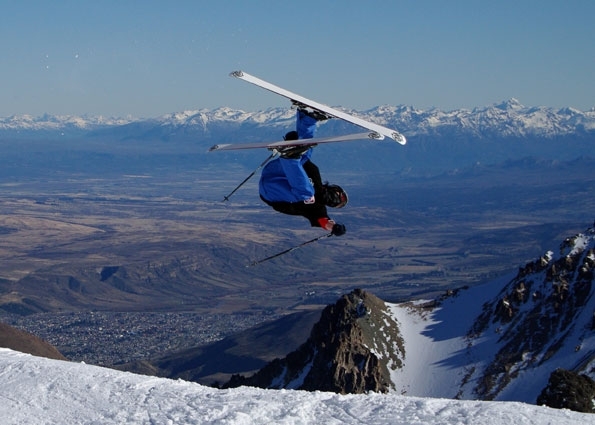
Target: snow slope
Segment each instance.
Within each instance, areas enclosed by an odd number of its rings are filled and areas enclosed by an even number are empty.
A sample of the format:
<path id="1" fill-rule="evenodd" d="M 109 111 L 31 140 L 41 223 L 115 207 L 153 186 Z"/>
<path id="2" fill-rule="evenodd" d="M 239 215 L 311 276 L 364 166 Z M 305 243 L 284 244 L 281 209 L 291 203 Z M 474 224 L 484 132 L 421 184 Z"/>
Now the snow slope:
<path id="1" fill-rule="evenodd" d="M 463 372 L 467 366 L 476 366 L 482 357 L 472 359 L 468 357 L 467 347 L 468 341 L 465 337 L 471 325 L 481 312 L 483 304 L 497 295 L 511 276 L 507 276 L 493 282 L 463 291 L 456 297 L 447 300 L 439 307 L 429 311 L 418 308 L 423 302 L 396 304 L 388 304 L 397 322 L 406 344 L 405 362 L 403 368 L 392 372 L 391 379 L 397 386 L 397 391 L 404 394 L 452 398 L 463 395 L 459 393 Z M 489 353 L 493 347 L 485 346 L 483 351 Z"/>
<path id="2" fill-rule="evenodd" d="M 443 299 L 435 307 L 429 300 L 398 304 L 388 304 L 405 342 L 405 356 L 403 368 L 391 370 L 391 379 L 398 393 L 414 396 L 511 401 L 534 403 L 547 384 L 551 373 L 560 368 L 590 375 L 593 369 L 595 348 L 595 334 L 593 330 L 595 303 L 595 286 L 592 282 L 595 259 L 595 227 L 585 232 L 566 239 L 556 254 L 550 251 L 518 272 L 482 285 L 458 291 Z M 512 306 L 508 321 L 503 314 L 503 305 Z"/>
<path id="3" fill-rule="evenodd" d="M 0 424 L 32 424 L 36 425 L 49 424 L 71 425 L 78 424 L 296 424 L 469 424 L 496 425 L 531 424 L 576 425 L 595 424 L 595 415 L 585 414 L 514 402 L 486 402 L 407 397 L 395 394 L 341 395 L 332 393 L 240 388 L 229 390 L 219 390 L 184 381 L 142 376 L 84 364 L 47 359 L 0 348 Z"/>
<path id="4" fill-rule="evenodd" d="M 497 352 L 501 349 L 505 341 L 500 337 L 502 325 L 494 323 L 481 335 L 474 337 L 468 336 L 471 326 L 480 314 L 482 305 L 485 301 L 494 299 L 504 286 L 500 283 L 491 282 L 462 292 L 459 296 L 447 300 L 439 307 L 431 311 L 416 310 L 415 304 L 410 303 L 389 305 L 406 342 L 404 368 L 391 371 L 391 378 L 397 392 L 413 396 L 420 396 L 473 399 L 479 396 L 473 391 Z M 565 344 L 546 362 L 532 362 L 525 353 L 523 361 L 516 365 L 518 376 L 496 395 L 495 400 L 518 400 L 533 404 L 547 383 L 551 372 L 558 367 L 571 370 L 577 365 L 577 359 L 585 359 L 595 351 L 595 336 L 588 332 L 588 337 L 584 336 L 585 323 L 592 322 L 592 309 L 586 307 L 575 319 L 576 325 L 564 334 Z"/>

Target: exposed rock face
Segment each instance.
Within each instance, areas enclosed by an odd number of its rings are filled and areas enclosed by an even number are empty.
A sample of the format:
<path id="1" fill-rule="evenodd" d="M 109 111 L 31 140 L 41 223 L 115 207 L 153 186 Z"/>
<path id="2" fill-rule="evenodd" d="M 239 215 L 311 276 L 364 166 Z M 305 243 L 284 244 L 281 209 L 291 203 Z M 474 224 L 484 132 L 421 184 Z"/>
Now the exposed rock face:
<path id="1" fill-rule="evenodd" d="M 353 292 L 340 298 L 337 303 L 326 307 L 323 311 L 319 322 L 315 324 L 308 340 L 295 351 L 289 354 L 283 359 L 276 359 L 251 377 L 247 378 L 235 374 L 226 387 L 246 385 L 268 388 L 282 388 L 327 391 L 342 393 L 387 392 L 392 386 L 388 369 L 401 367 L 404 356 L 403 342 L 398 333 L 398 325 L 388 313 L 387 306 L 378 298 L 361 290 L 354 290 Z"/>
<path id="2" fill-rule="evenodd" d="M 545 405 L 555 408 L 564 408 L 586 413 L 595 413 L 593 401 L 595 398 L 595 381 L 585 375 L 580 375 L 573 372 L 561 369 L 557 369 L 551 375 L 547 386 L 542 392 L 537 400 L 537 405 Z"/>
<path id="3" fill-rule="evenodd" d="M 495 328 L 503 344 L 487 367 L 475 390 L 476 397 L 489 400 L 494 399 L 523 370 L 527 370 L 545 363 L 566 347 L 573 346 L 576 352 L 580 352 L 592 333 L 592 326 L 587 325 L 593 314 L 587 303 L 595 294 L 595 227 L 567 239 L 562 243 L 557 254 L 551 251 L 520 269 L 517 275 L 502 291 L 497 299 L 484 305 L 484 311 L 476 321 L 469 335 L 473 338 L 485 333 L 489 327 Z M 582 364 L 583 369 L 593 358 L 593 353 L 586 352 Z"/>

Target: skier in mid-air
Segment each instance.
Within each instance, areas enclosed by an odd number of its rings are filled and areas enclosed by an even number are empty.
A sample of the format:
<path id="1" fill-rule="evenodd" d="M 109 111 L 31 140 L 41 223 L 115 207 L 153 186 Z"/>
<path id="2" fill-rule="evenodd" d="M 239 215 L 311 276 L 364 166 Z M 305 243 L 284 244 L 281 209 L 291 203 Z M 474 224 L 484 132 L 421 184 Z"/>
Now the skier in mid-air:
<path id="1" fill-rule="evenodd" d="M 327 207 L 340 208 L 346 205 L 348 198 L 346 193 L 340 186 L 322 182 L 318 167 L 310 159 L 313 151 L 312 146 L 305 145 L 301 146 L 291 147 L 280 150 L 280 156 L 270 162 L 263 168 L 259 184 L 259 191 L 261 199 L 275 210 L 285 214 L 302 216 L 308 219 L 312 227 L 320 227 L 339 237 L 347 232 L 345 226 L 336 222 L 328 217 Z M 317 111 L 308 111 L 299 105 L 297 110 L 296 129 L 285 134 L 284 140 L 293 140 L 313 138 L 317 122 L 328 119 L 326 115 Z"/>

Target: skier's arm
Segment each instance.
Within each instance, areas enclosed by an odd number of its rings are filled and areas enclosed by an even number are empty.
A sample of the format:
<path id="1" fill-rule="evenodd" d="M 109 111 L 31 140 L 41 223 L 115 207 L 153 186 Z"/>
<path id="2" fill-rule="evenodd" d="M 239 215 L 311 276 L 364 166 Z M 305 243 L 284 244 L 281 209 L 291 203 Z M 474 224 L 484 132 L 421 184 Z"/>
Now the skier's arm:
<path id="1" fill-rule="evenodd" d="M 322 217 L 317 220 L 318 224 L 324 229 L 330 232 L 336 236 L 340 236 L 346 233 L 346 229 L 344 225 L 337 223 L 333 220 L 326 217 Z"/>
<path id="2" fill-rule="evenodd" d="M 327 217 L 322 217 L 317 219 L 317 221 L 320 227 L 328 231 L 331 231 L 335 222 L 331 219 Z"/>

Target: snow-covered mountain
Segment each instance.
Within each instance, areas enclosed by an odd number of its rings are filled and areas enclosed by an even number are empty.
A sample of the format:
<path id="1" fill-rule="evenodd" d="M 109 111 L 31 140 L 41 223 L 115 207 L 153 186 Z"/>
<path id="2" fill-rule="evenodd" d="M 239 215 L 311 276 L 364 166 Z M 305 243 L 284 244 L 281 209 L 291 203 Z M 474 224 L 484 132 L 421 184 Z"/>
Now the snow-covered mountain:
<path id="1" fill-rule="evenodd" d="M 539 424 L 574 425 L 595 424 L 595 415 L 581 413 L 513 402 L 487 402 L 408 397 L 396 393 L 384 394 L 374 393 L 355 395 L 344 395 L 322 392 L 264 390 L 246 387 L 226 390 L 215 389 L 184 381 L 142 376 L 84 364 L 41 358 L 0 348 L 0 421 L 3 425 L 74 424 L 250 424 L 428 424 L 458 424 L 462 423 L 492 425 Z"/>
<path id="2" fill-rule="evenodd" d="M 547 161 L 572 160 L 592 153 L 595 136 L 595 108 L 583 112 L 572 108 L 526 107 L 513 100 L 480 108 L 445 111 L 437 109 L 422 110 L 407 106 L 380 106 L 364 111 L 344 110 L 373 122 L 397 129 L 408 138 L 407 146 L 396 146 L 389 142 L 367 141 L 320 147 L 320 151 L 333 151 L 333 155 L 325 155 L 325 169 L 343 169 L 347 166 L 375 164 L 379 170 L 384 168 L 411 175 L 437 174 L 481 164 L 493 164 L 529 157 Z M 295 125 L 295 112 L 289 108 L 271 108 L 263 111 L 249 112 L 223 107 L 212 110 L 206 109 L 183 111 L 148 119 L 59 116 L 13 116 L 0 119 L 0 140 L 8 150 L 11 142 L 30 140 L 43 140 L 44 148 L 59 147 L 65 141 L 72 140 L 78 148 L 101 148 L 103 152 L 129 148 L 134 143 L 133 149 L 140 152 L 149 146 L 169 152 L 192 152 L 202 155 L 200 161 L 206 163 L 228 162 L 229 158 L 252 165 L 259 152 L 253 151 L 207 154 L 208 147 L 220 143 L 246 143 L 258 141 L 277 141 Z M 318 135 L 323 136 L 360 132 L 358 127 L 337 119 L 332 119 L 319 125 Z"/>
<path id="3" fill-rule="evenodd" d="M 0 132 L 33 132 L 37 131 L 50 132 L 61 132 L 70 130 L 89 131 L 100 128 L 120 126 L 130 123 L 134 119 L 130 118 L 108 118 L 101 116 L 88 116 L 56 115 L 45 114 L 37 117 L 30 115 L 16 115 L 0 118 Z"/>
<path id="4" fill-rule="evenodd" d="M 504 102 L 470 110 L 464 109 L 445 111 L 438 109 L 421 110 L 410 106 L 380 106 L 364 111 L 339 108 L 374 122 L 394 127 L 408 136 L 435 136 L 456 133 L 480 138 L 493 136 L 504 137 L 557 137 L 577 134 L 582 135 L 595 131 L 595 107 L 587 112 L 568 107 L 557 109 L 546 107 L 525 107 L 514 98 Z M 172 137 L 183 129 L 186 134 L 204 135 L 225 125 L 233 127 L 248 126 L 253 129 L 259 127 L 289 127 L 294 117 L 294 112 L 287 108 L 271 108 L 264 111 L 248 112 L 223 107 L 213 110 L 205 109 L 177 112 L 150 119 L 136 118 L 107 118 L 100 116 L 58 116 L 46 114 L 42 116 L 16 115 L 0 119 L 0 132 L 27 132 L 38 131 L 62 133 L 74 130 L 93 132 L 100 130 L 100 134 L 115 133 L 123 128 L 135 127 L 144 130 L 136 136 L 142 137 L 150 127 L 154 134 Z M 349 126 L 336 120 L 326 126 L 335 130 Z"/>
<path id="5" fill-rule="evenodd" d="M 320 320 L 314 327 L 308 341 L 283 359 L 275 360 L 250 378 L 234 376 L 228 386 L 251 385 L 261 387 L 332 391 L 342 393 L 359 393 L 367 391 L 392 391 L 413 396 L 467 399 L 521 401 L 534 404 L 545 387 L 552 372 L 560 367 L 595 379 L 595 228 L 591 228 L 585 232 L 566 239 L 557 251 L 549 251 L 538 259 L 521 268 L 515 276 L 507 276 L 484 285 L 452 291 L 437 300 L 419 301 L 397 304 L 386 303 L 365 291 L 355 290 L 324 310 Z"/>
<path id="6" fill-rule="evenodd" d="M 595 308 L 595 228 L 590 228 L 584 233 L 566 239 L 556 251 L 549 251 L 536 260 L 521 268 L 515 276 L 509 276 L 471 289 L 454 292 L 436 304 L 419 302 L 392 306 L 392 310 L 400 326 L 405 342 L 406 359 L 402 368 L 393 370 L 392 380 L 398 390 L 414 395 L 421 394 L 438 397 L 453 397 L 466 399 L 535 401 L 545 387 L 552 372 L 559 367 L 595 378 L 595 337 L 593 315 Z"/>
<path id="7" fill-rule="evenodd" d="M 449 111 L 442 111 L 437 109 L 425 110 L 419 110 L 408 107 L 395 108 L 391 107 L 376 108 L 372 113 L 379 116 L 384 116 L 387 121 L 396 125 L 404 132 L 410 136 L 429 135 L 437 135 L 454 132 L 478 138 L 495 137 L 556 137 L 595 131 L 595 108 L 586 112 L 567 107 L 558 110 L 546 107 L 526 107 L 514 98 L 507 101 L 471 110 L 464 109 Z"/>

